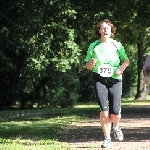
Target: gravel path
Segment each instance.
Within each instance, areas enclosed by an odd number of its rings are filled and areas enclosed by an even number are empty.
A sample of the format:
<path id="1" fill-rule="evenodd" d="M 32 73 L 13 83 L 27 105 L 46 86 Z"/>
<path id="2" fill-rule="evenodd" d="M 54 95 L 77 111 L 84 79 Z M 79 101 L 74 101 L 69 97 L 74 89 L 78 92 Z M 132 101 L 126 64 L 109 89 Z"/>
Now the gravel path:
<path id="1" fill-rule="evenodd" d="M 126 108 L 128 107 L 122 108 L 122 118 L 120 124 L 121 127 L 124 134 L 124 141 L 122 142 L 116 142 L 113 136 L 113 132 L 111 135 L 112 135 L 112 147 L 108 149 L 111 150 L 150 150 L 150 108 L 140 107 L 136 108 L 134 107 Z M 99 114 L 97 111 L 94 116 L 91 116 L 89 121 L 87 122 L 78 123 L 72 124 L 73 125 L 67 127 L 65 131 L 60 134 L 60 141 L 62 142 L 66 142 L 70 145 L 71 149 L 72 150 L 101 150 L 100 146 L 101 146 L 103 139 L 103 135 L 102 131 L 100 127 L 99 118 Z"/>

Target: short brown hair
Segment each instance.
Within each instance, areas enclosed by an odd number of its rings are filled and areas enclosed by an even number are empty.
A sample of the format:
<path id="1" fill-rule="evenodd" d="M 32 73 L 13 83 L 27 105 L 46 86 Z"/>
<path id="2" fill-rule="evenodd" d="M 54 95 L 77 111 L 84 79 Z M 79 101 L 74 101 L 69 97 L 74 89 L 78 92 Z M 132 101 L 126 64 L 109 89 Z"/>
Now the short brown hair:
<path id="1" fill-rule="evenodd" d="M 94 30 L 94 35 L 100 38 L 101 36 L 99 32 L 99 31 L 101 24 L 105 22 L 107 24 L 111 26 L 111 33 L 112 33 L 110 37 L 112 38 L 112 36 L 113 38 L 116 31 L 116 27 L 111 23 L 112 22 L 107 19 L 104 20 L 99 22 L 98 23 L 95 27 Z"/>

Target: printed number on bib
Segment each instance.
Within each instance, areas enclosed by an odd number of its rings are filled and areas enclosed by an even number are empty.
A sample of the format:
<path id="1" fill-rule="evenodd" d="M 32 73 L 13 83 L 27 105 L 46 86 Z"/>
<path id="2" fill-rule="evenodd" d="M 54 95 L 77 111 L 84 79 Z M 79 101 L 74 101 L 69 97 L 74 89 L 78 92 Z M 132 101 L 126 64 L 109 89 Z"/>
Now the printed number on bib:
<path id="1" fill-rule="evenodd" d="M 98 74 L 100 74 L 100 76 L 105 77 L 111 77 L 113 74 L 113 67 L 111 65 L 107 64 L 102 64 L 104 65 L 100 65 L 98 68 Z"/>

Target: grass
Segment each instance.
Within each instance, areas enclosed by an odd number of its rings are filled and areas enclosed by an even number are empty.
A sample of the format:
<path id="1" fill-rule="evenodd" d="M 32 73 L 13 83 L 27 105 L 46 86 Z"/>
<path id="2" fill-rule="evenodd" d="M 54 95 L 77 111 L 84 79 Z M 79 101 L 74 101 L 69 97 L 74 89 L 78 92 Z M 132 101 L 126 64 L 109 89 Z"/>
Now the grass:
<path id="1" fill-rule="evenodd" d="M 18 111 L 20 110 L 12 111 L 0 111 L 0 150 L 55 150 L 70 150 L 69 144 L 64 142 L 61 142 L 59 138 L 59 134 L 68 126 L 73 124 L 73 123 L 85 121 L 86 120 L 96 112 L 97 114 L 98 109 L 98 105 L 95 103 L 81 103 L 77 105 L 76 104 L 75 108 L 61 109 L 60 108 L 54 109 L 38 109 L 30 110 Z M 136 101 L 132 99 L 123 99 L 122 101 L 122 105 L 126 106 L 135 105 L 150 105 L 150 100 L 144 101 Z"/>
<path id="2" fill-rule="evenodd" d="M 64 142 L 59 141 L 59 135 L 64 129 L 65 128 L 75 122 L 79 122 L 87 119 L 85 115 L 87 111 L 86 109 L 76 109 L 70 108 L 66 109 L 62 109 L 58 108 L 60 109 L 39 109 L 20 111 L 0 111 L 0 150 L 18 150 L 22 149 L 23 150 L 70 150 L 69 144 Z M 92 111 L 92 109 L 88 111 Z"/>
<path id="3" fill-rule="evenodd" d="M 131 99 L 122 99 L 122 106 L 137 106 L 146 105 L 150 105 L 150 99 L 148 100 L 134 100 L 134 98 L 129 98 Z M 80 103 L 74 107 L 77 108 L 99 108 L 99 107 L 96 102 L 89 102 L 88 104 L 87 102 L 85 106 L 85 103 Z"/>
<path id="4" fill-rule="evenodd" d="M 147 95 L 146 99 L 148 100 L 134 100 L 134 98 L 131 98 L 125 99 L 126 98 L 122 99 L 122 106 L 135 106 L 146 105 L 150 105 L 150 95 Z"/>

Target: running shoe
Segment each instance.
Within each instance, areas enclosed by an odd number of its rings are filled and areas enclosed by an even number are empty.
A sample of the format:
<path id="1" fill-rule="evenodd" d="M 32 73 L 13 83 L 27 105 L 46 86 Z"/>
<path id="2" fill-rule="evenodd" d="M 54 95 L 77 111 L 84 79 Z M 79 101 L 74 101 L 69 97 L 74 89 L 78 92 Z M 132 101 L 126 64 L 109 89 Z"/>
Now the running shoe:
<path id="1" fill-rule="evenodd" d="M 118 141 L 123 141 L 124 136 L 123 135 L 122 130 L 121 132 L 121 128 L 117 127 L 119 128 L 113 129 L 115 139 Z"/>
<path id="2" fill-rule="evenodd" d="M 102 143 L 101 148 L 107 148 L 111 147 L 111 139 L 106 139 L 103 141 L 103 145 Z"/>

